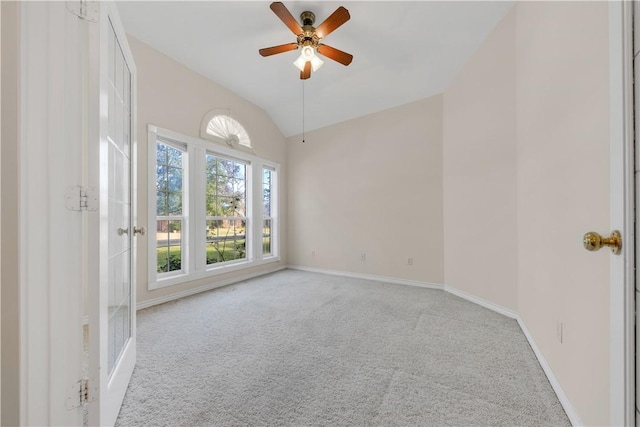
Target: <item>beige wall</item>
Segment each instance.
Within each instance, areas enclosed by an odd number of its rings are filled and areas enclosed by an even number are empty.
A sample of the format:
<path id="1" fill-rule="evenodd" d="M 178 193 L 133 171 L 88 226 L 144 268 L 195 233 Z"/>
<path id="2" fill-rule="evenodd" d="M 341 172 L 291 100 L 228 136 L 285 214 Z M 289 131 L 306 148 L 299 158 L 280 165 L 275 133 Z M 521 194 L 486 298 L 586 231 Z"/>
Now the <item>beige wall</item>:
<path id="1" fill-rule="evenodd" d="M 518 310 L 584 423 L 591 425 L 608 425 L 609 419 L 609 255 L 605 253 L 588 253 L 582 247 L 582 234 L 592 229 L 605 233 L 609 227 L 609 156 L 608 7 L 606 2 L 524 2 L 517 5 L 517 75 L 518 226 Z M 564 323 L 564 344 L 555 335 L 558 321 Z"/>
<path id="2" fill-rule="evenodd" d="M 151 124 L 192 137 L 199 137 L 201 122 L 206 113 L 215 108 L 230 108 L 232 115 L 242 123 L 247 130 L 252 140 L 256 155 L 281 164 L 280 187 L 280 201 L 281 222 L 286 225 L 286 177 L 287 173 L 284 137 L 264 111 L 233 93 L 208 79 L 196 73 L 134 38 L 129 37 L 129 41 L 138 73 L 137 77 L 138 123 L 137 133 L 138 151 L 138 187 L 138 224 L 144 224 L 151 230 L 154 226 L 147 223 L 147 165 L 147 125 Z M 281 262 L 253 268 L 247 271 L 226 274 L 151 291 L 148 290 L 147 238 L 138 240 L 137 300 L 139 304 L 145 301 L 243 275 L 263 271 L 286 265 L 287 254 L 286 239 L 286 230 L 282 230 L 281 239 Z"/>
<path id="3" fill-rule="evenodd" d="M 479 50 L 449 86 L 444 95 L 443 151 L 444 219 L 444 280 L 446 284 L 514 311 L 517 311 L 517 250 L 516 173 L 515 50 L 515 11 L 513 8 L 500 22 Z"/>
<path id="4" fill-rule="evenodd" d="M 2 93 L 0 114 L 2 122 L 1 135 L 2 143 L 0 147 L 2 164 L 1 192 L 2 196 L 1 214 L 2 224 L 1 249 L 3 255 L 0 259 L 1 269 L 1 326 L 2 349 L 0 374 L 1 380 L 1 395 L 0 404 L 2 411 L 1 425 L 19 425 L 19 369 L 20 365 L 19 342 L 19 318 L 18 223 L 18 182 L 19 94 L 19 67 L 18 55 L 20 6 L 18 2 L 9 2 L 5 1 L 0 3 L 2 11 L 1 38 L 1 75 Z"/>
<path id="5" fill-rule="evenodd" d="M 289 264 L 435 283 L 443 282 L 442 183 L 442 96 L 436 96 L 406 105 L 307 133 L 305 144 L 299 135 L 288 139 L 289 194 L 293 195 L 289 200 Z M 413 266 L 406 265 L 409 257 L 413 257 Z M 366 253 L 366 262 L 361 260 L 362 253 Z"/>
<path id="6" fill-rule="evenodd" d="M 609 226 L 608 11 L 606 2 L 520 2 L 501 22 L 444 95 L 445 283 L 515 310 L 522 318 L 581 420 L 587 425 L 608 425 L 609 418 L 609 256 L 605 253 L 591 254 L 582 249 L 581 239 L 584 232 L 593 229 L 606 232 Z M 558 329 L 562 322 L 563 342 L 559 340 Z"/>

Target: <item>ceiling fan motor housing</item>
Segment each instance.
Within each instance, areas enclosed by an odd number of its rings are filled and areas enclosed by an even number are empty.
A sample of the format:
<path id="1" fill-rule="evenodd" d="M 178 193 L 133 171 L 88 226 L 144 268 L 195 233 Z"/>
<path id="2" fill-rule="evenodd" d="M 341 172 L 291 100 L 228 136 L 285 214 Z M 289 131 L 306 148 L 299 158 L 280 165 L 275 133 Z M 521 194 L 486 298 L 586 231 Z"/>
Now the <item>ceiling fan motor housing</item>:
<path id="1" fill-rule="evenodd" d="M 300 18 L 303 25 L 304 26 L 313 26 L 313 25 L 315 21 L 315 14 L 309 11 L 305 11 L 301 13 Z"/>
<path id="2" fill-rule="evenodd" d="M 301 12 L 300 18 L 303 25 L 302 26 L 303 33 L 297 36 L 298 47 L 302 48 L 306 46 L 317 48 L 320 40 L 315 32 L 315 28 L 313 25 L 315 21 L 315 14 L 309 11 Z"/>

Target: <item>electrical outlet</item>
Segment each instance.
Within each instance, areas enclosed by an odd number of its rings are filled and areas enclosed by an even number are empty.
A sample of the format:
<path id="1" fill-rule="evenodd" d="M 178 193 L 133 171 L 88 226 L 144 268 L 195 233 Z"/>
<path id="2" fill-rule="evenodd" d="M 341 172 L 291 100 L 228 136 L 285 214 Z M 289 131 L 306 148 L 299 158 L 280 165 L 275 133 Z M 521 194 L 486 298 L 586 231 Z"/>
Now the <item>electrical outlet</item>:
<path id="1" fill-rule="evenodd" d="M 362 253 L 361 256 L 361 260 L 362 262 L 366 262 L 366 253 Z"/>
<path id="2" fill-rule="evenodd" d="M 409 265 L 409 266 L 413 265 L 413 259 L 414 258 L 411 257 L 407 258 L 407 265 Z"/>

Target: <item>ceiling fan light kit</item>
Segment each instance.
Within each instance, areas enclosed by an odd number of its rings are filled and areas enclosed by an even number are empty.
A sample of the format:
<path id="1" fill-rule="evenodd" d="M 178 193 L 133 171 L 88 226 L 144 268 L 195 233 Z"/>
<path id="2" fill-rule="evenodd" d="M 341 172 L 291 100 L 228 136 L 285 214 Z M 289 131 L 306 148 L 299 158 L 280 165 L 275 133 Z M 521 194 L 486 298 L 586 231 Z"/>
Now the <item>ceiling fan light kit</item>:
<path id="1" fill-rule="evenodd" d="M 304 71 L 305 64 L 307 61 L 311 62 L 311 65 L 313 72 L 317 71 L 324 63 L 316 54 L 316 50 L 309 46 L 304 46 L 302 50 L 300 57 L 293 63 L 301 72 Z"/>
<path id="2" fill-rule="evenodd" d="M 293 63 L 300 71 L 300 78 L 304 80 L 310 78 L 312 70 L 317 71 L 324 63 L 317 54 L 322 55 L 346 66 L 350 64 L 353 59 L 352 55 L 321 43 L 322 39 L 342 25 L 350 19 L 350 15 L 347 9 L 341 6 L 317 27 L 313 26 L 315 19 L 315 14 L 309 11 L 302 12 L 300 16 L 302 26 L 298 23 L 281 1 L 270 4 L 271 9 L 296 36 L 296 42 L 260 49 L 259 53 L 264 57 L 299 49 L 301 49 L 301 56 Z"/>

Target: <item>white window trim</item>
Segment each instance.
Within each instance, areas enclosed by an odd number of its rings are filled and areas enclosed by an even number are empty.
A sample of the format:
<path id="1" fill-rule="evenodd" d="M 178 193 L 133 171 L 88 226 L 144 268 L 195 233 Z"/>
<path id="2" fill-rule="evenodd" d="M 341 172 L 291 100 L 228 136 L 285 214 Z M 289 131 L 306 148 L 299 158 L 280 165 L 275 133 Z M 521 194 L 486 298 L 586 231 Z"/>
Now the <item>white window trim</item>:
<path id="1" fill-rule="evenodd" d="M 264 159 L 246 151 L 230 148 L 220 139 L 220 145 L 207 140 L 188 136 L 152 125 L 148 125 L 148 222 L 150 232 L 148 236 L 148 289 L 152 290 L 253 267 L 280 261 L 279 248 L 279 231 L 278 202 L 280 165 L 276 162 Z M 198 224 L 202 224 L 203 230 L 206 223 L 206 217 L 204 196 L 206 183 L 204 161 L 207 152 L 247 163 L 247 177 L 249 184 L 247 190 L 247 210 L 247 232 L 251 248 L 247 247 L 247 260 L 231 261 L 218 265 L 206 265 L 206 235 L 197 231 Z M 156 190 L 156 172 L 154 166 L 156 162 L 156 152 L 155 147 L 159 139 L 163 141 L 172 141 L 178 146 L 187 146 L 187 158 L 189 163 L 186 167 L 188 176 L 187 185 L 191 190 L 183 196 L 187 199 L 189 216 L 183 227 L 184 242 L 187 258 L 182 273 L 158 278 L 157 269 L 157 255 L 155 239 L 151 230 L 155 230 L 156 218 Z M 255 171 L 261 173 L 264 166 L 275 171 L 272 187 L 274 191 L 272 202 L 272 254 L 262 257 L 262 239 L 255 236 L 263 229 L 257 226 L 263 223 L 263 210 L 255 208 L 262 205 L 262 179 L 258 179 Z"/>

